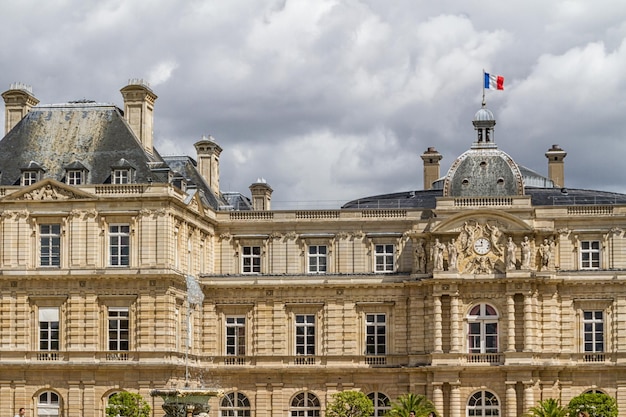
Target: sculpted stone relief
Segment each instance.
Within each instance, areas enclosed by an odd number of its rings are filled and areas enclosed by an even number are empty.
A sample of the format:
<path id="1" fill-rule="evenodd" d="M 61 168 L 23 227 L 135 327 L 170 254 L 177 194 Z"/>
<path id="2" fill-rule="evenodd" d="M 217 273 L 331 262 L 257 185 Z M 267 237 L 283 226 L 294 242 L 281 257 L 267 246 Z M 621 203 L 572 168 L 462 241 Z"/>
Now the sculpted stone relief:
<path id="1" fill-rule="evenodd" d="M 414 259 L 413 272 L 418 273 L 426 273 L 430 271 L 445 271 L 474 274 L 504 273 L 508 271 L 536 269 L 542 271 L 554 270 L 556 241 L 552 236 L 538 237 L 536 241 L 528 236 L 519 237 L 510 232 L 506 224 L 493 220 L 487 220 L 481 221 L 472 219 L 466 221 L 455 230 L 459 233 L 454 237 L 449 239 L 437 237 L 429 241 L 419 237 L 414 239 Z"/>

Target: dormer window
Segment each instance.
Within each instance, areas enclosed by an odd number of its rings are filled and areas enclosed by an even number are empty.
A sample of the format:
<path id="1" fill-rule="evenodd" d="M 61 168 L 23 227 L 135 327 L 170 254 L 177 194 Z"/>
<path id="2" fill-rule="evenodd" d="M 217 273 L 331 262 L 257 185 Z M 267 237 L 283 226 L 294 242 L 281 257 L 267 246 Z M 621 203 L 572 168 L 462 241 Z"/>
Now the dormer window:
<path id="1" fill-rule="evenodd" d="M 77 161 L 75 161 L 64 167 L 65 171 L 65 180 L 66 184 L 71 185 L 81 185 L 86 183 L 87 179 L 87 174 L 88 170 L 83 164 Z"/>
<path id="2" fill-rule="evenodd" d="M 22 184 L 23 186 L 27 186 L 31 185 L 35 183 L 39 180 L 39 173 L 36 171 L 23 171 L 22 176 Z"/>
<path id="3" fill-rule="evenodd" d="M 112 173 L 112 183 L 115 184 L 126 184 L 130 183 L 130 170 L 128 169 L 114 169 Z"/>
<path id="4" fill-rule="evenodd" d="M 112 166 L 111 177 L 111 184 L 128 184 L 133 182 L 134 178 L 133 178 L 135 170 L 133 166 L 126 160 L 122 158 L 116 164 Z"/>
<path id="5" fill-rule="evenodd" d="M 67 171 L 66 178 L 66 183 L 69 185 L 80 185 L 84 183 L 83 174 L 83 172 L 78 170 L 69 170 L 71 171 Z"/>
<path id="6" fill-rule="evenodd" d="M 27 166 L 21 169 L 22 173 L 21 174 L 21 186 L 29 186 L 35 183 L 41 179 L 45 171 L 36 161 L 31 161 Z"/>

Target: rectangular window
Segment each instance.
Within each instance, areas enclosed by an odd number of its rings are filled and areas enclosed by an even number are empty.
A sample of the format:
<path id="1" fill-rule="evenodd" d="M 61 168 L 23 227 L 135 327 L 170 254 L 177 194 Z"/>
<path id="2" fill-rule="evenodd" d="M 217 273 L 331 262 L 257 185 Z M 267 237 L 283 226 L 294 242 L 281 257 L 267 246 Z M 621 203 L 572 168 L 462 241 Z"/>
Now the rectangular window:
<path id="1" fill-rule="evenodd" d="M 39 307 L 39 350 L 44 351 L 59 351 L 59 307 Z"/>
<path id="2" fill-rule="evenodd" d="M 108 351 L 129 351 L 129 309 L 126 307 L 110 307 L 108 310 Z"/>
<path id="3" fill-rule="evenodd" d="M 246 351 L 245 346 L 246 339 L 245 324 L 245 317 L 241 317 L 226 317 L 226 354 L 236 356 L 245 356 Z"/>
<path id="4" fill-rule="evenodd" d="M 261 246 L 244 246 L 242 249 L 242 272 L 245 274 L 259 274 L 261 271 Z"/>
<path id="5" fill-rule="evenodd" d="M 66 183 L 69 185 L 81 185 L 83 182 L 83 172 L 80 170 L 68 170 L 66 176 Z"/>
<path id="6" fill-rule="evenodd" d="M 38 173 L 35 171 L 24 171 L 22 174 L 22 185 L 26 186 L 31 185 L 37 182 L 38 178 Z"/>
<path id="7" fill-rule="evenodd" d="M 375 244 L 375 272 L 383 273 L 392 272 L 394 271 L 394 244 Z"/>
<path id="8" fill-rule="evenodd" d="M 129 266 L 130 246 L 129 248 L 130 236 L 130 226 L 126 224 L 121 224 L 117 225 L 110 225 L 109 230 L 109 242 L 110 262 L 110 266 Z"/>
<path id="9" fill-rule="evenodd" d="M 60 267 L 60 249 L 61 229 L 60 224 L 42 224 L 40 227 L 40 266 Z"/>
<path id="10" fill-rule="evenodd" d="M 580 241 L 580 253 L 581 269 L 600 269 L 600 241 Z"/>
<path id="11" fill-rule="evenodd" d="M 110 181 L 114 184 L 126 184 L 130 183 L 130 173 L 128 169 L 115 169 L 112 173 L 112 181 Z"/>
<path id="12" fill-rule="evenodd" d="M 297 355 L 315 355 L 315 314 L 295 314 L 295 332 L 296 338 L 295 342 L 296 352 Z"/>
<path id="13" fill-rule="evenodd" d="M 386 355 L 386 314 L 366 314 L 366 355 Z"/>
<path id="14" fill-rule="evenodd" d="M 327 246 L 323 245 L 313 245 L 309 246 L 308 259 L 308 272 L 311 273 L 322 274 L 327 272 Z"/>
<path id="15" fill-rule="evenodd" d="M 583 311 L 583 328 L 584 352 L 592 352 L 599 353 L 604 352 L 604 313 L 600 310 L 593 310 L 591 311 Z"/>

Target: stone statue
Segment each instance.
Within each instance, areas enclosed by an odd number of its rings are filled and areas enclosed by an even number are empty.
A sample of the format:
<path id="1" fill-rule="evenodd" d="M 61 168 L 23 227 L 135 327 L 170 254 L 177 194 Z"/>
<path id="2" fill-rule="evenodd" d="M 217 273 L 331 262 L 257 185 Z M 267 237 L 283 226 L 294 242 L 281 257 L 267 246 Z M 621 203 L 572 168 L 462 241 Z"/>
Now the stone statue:
<path id="1" fill-rule="evenodd" d="M 448 243 L 447 247 L 448 255 L 448 270 L 451 271 L 456 271 L 457 269 L 457 259 L 458 251 L 455 243 L 455 239 L 454 238 Z"/>
<path id="2" fill-rule="evenodd" d="M 530 254 L 531 256 L 530 242 L 528 236 L 524 236 L 524 237 L 521 243 L 521 269 L 526 269 L 524 270 L 530 269 Z"/>
<path id="3" fill-rule="evenodd" d="M 516 267 L 516 252 L 517 246 L 513 241 L 511 236 L 509 236 L 507 240 L 506 249 L 506 269 L 509 270 L 514 270 Z"/>
<path id="4" fill-rule="evenodd" d="M 415 253 L 415 272 L 420 273 L 425 273 L 426 267 L 426 253 L 424 247 L 424 239 L 420 239 L 416 244 Z"/>
<path id="5" fill-rule="evenodd" d="M 498 243 L 502 234 L 497 225 L 490 226 L 489 224 L 486 224 L 486 228 L 490 233 L 490 238 L 492 249 L 495 253 L 500 254 L 502 253 L 502 250 Z"/>
<path id="6" fill-rule="evenodd" d="M 551 241 L 550 243 L 546 237 L 543 242 L 540 246 L 539 250 L 541 258 L 541 262 L 542 270 L 548 269 L 550 265 L 550 262 L 552 258 L 552 246 Z"/>
<path id="7" fill-rule="evenodd" d="M 433 270 L 438 271 L 443 271 L 443 254 L 445 249 L 445 245 L 440 242 L 438 238 L 436 238 L 432 248 Z"/>

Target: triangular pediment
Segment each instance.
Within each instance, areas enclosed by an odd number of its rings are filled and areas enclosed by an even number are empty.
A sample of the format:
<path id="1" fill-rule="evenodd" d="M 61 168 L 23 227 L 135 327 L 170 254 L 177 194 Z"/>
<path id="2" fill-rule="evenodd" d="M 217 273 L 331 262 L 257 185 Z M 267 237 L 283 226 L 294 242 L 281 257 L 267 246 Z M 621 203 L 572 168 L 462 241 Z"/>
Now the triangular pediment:
<path id="1" fill-rule="evenodd" d="M 94 195 L 50 178 L 47 178 L 23 189 L 17 192 L 11 194 L 2 199 L 4 201 L 20 200 L 41 201 L 58 201 L 78 199 L 91 199 L 96 198 Z"/>
<path id="2" fill-rule="evenodd" d="M 205 209 L 199 194 L 198 190 L 194 190 L 186 197 L 185 202 L 190 210 L 203 215 L 205 211 Z"/>

